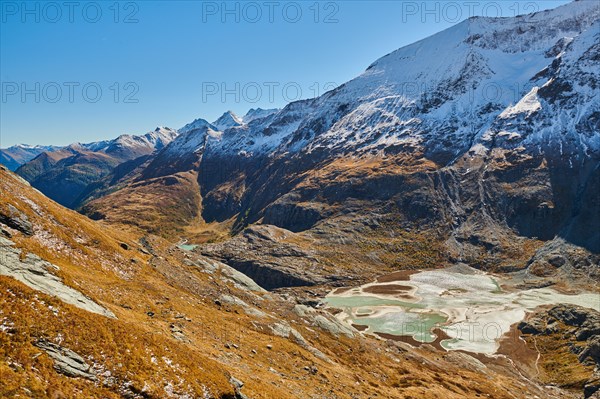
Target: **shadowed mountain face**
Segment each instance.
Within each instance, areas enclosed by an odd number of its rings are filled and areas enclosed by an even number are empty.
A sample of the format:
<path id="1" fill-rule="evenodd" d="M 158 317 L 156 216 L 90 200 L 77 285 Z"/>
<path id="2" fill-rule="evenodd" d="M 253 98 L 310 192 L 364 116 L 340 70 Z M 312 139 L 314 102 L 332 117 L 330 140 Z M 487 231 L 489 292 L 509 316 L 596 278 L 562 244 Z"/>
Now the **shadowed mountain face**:
<path id="1" fill-rule="evenodd" d="M 20 145 L 16 145 L 5 149 L 0 149 L 0 163 L 6 166 L 9 170 L 14 171 L 24 164 L 30 161 L 43 152 L 50 152 L 61 148 L 60 147 L 50 146 L 38 146 Z"/>
<path id="2" fill-rule="evenodd" d="M 63 205 L 72 208 L 76 208 L 84 198 L 89 185 L 97 182 L 114 171 L 119 166 L 134 160 L 139 159 L 165 147 L 178 134 L 169 128 L 159 128 L 143 136 L 122 135 L 117 139 L 87 144 L 73 144 L 67 147 L 43 152 L 30 161 L 18 168 L 17 173 L 46 195 Z"/>
<path id="3" fill-rule="evenodd" d="M 373 63 L 362 75 L 318 98 L 291 103 L 282 110 L 253 110 L 241 119 L 229 111 L 212 124 L 200 118 L 180 130 L 177 139 L 120 178 L 110 177 L 110 183 L 89 194 L 83 211 L 98 218 L 139 226 L 139 219 L 170 221 L 172 230 L 180 231 L 199 218 L 205 222 L 226 223 L 235 234 L 250 225 L 260 223 L 309 234 L 336 231 L 340 238 L 324 234 L 318 238 L 353 245 L 365 240 L 363 229 L 368 223 L 370 234 L 381 237 L 423 233 L 447 262 L 461 261 L 490 270 L 516 270 L 524 268 L 544 245 L 555 240 L 594 252 L 600 251 L 600 238 L 597 231 L 600 209 L 597 198 L 600 157 L 600 44 L 600 7 L 597 2 L 579 1 L 548 11 L 512 18 L 472 18 L 437 34 L 396 51 Z M 142 211 L 115 214 L 114 204 L 125 203 L 134 195 L 164 200 L 165 191 L 178 193 L 166 206 L 145 206 Z M 393 254 L 396 248 L 383 248 L 381 253 Z"/>

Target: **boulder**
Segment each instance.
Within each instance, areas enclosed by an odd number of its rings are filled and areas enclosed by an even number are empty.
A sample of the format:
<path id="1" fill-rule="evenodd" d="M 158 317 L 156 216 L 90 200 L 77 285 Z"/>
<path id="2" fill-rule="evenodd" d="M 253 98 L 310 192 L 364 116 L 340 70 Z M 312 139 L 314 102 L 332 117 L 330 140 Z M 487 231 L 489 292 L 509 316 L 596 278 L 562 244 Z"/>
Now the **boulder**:
<path id="1" fill-rule="evenodd" d="M 54 367 L 57 372 L 66 376 L 76 378 L 84 378 L 96 381 L 96 375 L 92 372 L 90 367 L 80 355 L 68 349 L 43 339 L 34 342 L 34 345 L 45 351 L 54 362 Z"/>
<path id="2" fill-rule="evenodd" d="M 7 212 L 0 210 L 0 222 L 7 226 L 19 231 L 26 235 L 31 236 L 34 234 L 33 227 L 32 223 L 28 219 L 26 215 L 13 206 L 9 204 Z"/>
<path id="3" fill-rule="evenodd" d="M 20 259 L 20 250 L 14 247 L 14 243 L 7 239 L 0 237 L 0 275 L 10 276 L 33 289 L 40 291 L 48 295 L 56 296 L 64 302 L 75 306 L 90 312 L 96 313 L 108 317 L 114 318 L 116 316 L 112 312 L 101 306 L 78 291 L 64 284 L 61 279 L 50 272 L 51 269 L 58 269 L 58 267 L 48 262 L 33 254 L 27 254 L 23 260 Z"/>
<path id="4" fill-rule="evenodd" d="M 316 315 L 314 319 L 315 324 L 322 329 L 336 336 L 344 335 L 350 338 L 354 338 L 354 333 L 352 327 L 348 326 L 343 323 L 336 320 L 329 319 L 322 315 Z"/>

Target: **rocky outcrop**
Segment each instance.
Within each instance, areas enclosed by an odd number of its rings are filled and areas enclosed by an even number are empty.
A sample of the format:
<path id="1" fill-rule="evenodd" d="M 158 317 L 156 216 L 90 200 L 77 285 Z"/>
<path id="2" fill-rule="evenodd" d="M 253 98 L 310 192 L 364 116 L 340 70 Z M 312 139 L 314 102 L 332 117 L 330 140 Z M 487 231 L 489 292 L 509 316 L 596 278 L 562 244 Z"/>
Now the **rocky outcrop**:
<path id="1" fill-rule="evenodd" d="M 281 226 L 294 232 L 298 232 L 307 230 L 314 226 L 317 222 L 325 218 L 331 214 L 329 207 L 325 204 L 317 202 L 298 202 L 302 198 L 297 195 L 288 195 L 282 197 L 272 204 L 267 207 L 264 214 L 263 223 L 277 226 Z"/>
<path id="2" fill-rule="evenodd" d="M 315 315 L 314 320 L 315 324 L 322 329 L 332 334 L 337 336 L 344 335 L 350 338 L 354 337 L 353 328 L 345 325 L 339 321 L 332 318 L 328 318 L 323 315 Z"/>
<path id="3" fill-rule="evenodd" d="M 244 386 L 244 382 L 238 379 L 233 376 L 231 376 L 229 380 L 233 387 L 234 391 L 233 398 L 230 394 L 226 394 L 221 397 L 221 399 L 251 399 L 243 393 L 242 390 Z"/>
<path id="4" fill-rule="evenodd" d="M 78 291 L 64 284 L 61 279 L 50 272 L 51 269 L 58 270 L 58 267 L 43 260 L 39 257 L 33 254 L 27 254 L 22 261 L 20 255 L 21 251 L 14 247 L 14 243 L 7 239 L 0 237 L 0 275 L 4 275 L 12 277 L 31 288 L 42 292 L 48 295 L 57 297 L 66 303 L 70 304 L 90 312 L 97 313 L 104 316 L 114 318 L 115 316 L 112 312 L 101 306 Z"/>
<path id="5" fill-rule="evenodd" d="M 92 371 L 90 366 L 85 361 L 83 357 L 71 350 L 53 343 L 46 340 L 39 340 L 33 343 L 34 345 L 45 351 L 54 362 L 54 367 L 57 372 L 66 376 L 76 378 L 83 378 L 95 381 L 97 376 Z"/>
<path id="6" fill-rule="evenodd" d="M 18 210 L 12 205 L 8 203 L 7 212 L 5 212 L 0 209 L 0 223 L 4 224 L 9 227 L 17 230 L 26 235 L 30 236 L 34 234 L 33 226 L 26 215 Z"/>
<path id="7" fill-rule="evenodd" d="M 249 291 L 260 292 L 264 292 L 265 290 L 249 277 L 230 266 L 204 257 L 185 261 L 188 264 L 195 266 L 208 273 L 213 274 L 218 271 L 224 277 L 223 280 L 231 281 L 237 288 Z"/>
<path id="8" fill-rule="evenodd" d="M 308 320 L 312 324 L 333 335 L 337 336 L 344 335 L 350 338 L 354 337 L 358 331 L 349 325 L 339 320 L 335 317 L 325 312 L 321 312 L 311 307 L 304 305 L 296 305 L 294 308 L 294 312 L 299 316 Z"/>
<path id="9" fill-rule="evenodd" d="M 600 312 L 596 311 L 592 309 L 574 305 L 558 305 L 547 311 L 541 313 L 525 321 L 521 322 L 518 327 L 523 333 L 534 334 L 549 334 L 561 331 L 557 322 L 561 322 L 569 327 L 569 333 L 578 341 L 584 341 L 600 336 Z M 592 360 L 600 364 L 600 357 L 594 357 Z M 580 359 L 585 361 L 585 358 Z"/>
<path id="10" fill-rule="evenodd" d="M 297 330 L 290 326 L 289 322 L 281 321 L 283 322 L 278 322 L 270 326 L 271 329 L 274 335 L 290 339 L 291 341 L 296 343 L 310 352 L 319 358 L 328 362 L 332 362 L 329 358 L 319 350 L 309 344 L 306 340 Z"/>
<path id="11" fill-rule="evenodd" d="M 202 255 L 217 259 L 249 277 L 262 287 L 268 290 L 284 287 L 303 286 L 312 285 L 327 281 L 323 276 L 311 271 L 318 263 L 311 253 L 295 245 L 283 242 L 287 231 L 273 226 L 260 225 L 262 226 L 252 226 L 231 240 L 225 243 L 204 245 L 199 248 Z"/>
<path id="12" fill-rule="evenodd" d="M 571 280 L 582 275 L 587 276 L 595 280 L 600 280 L 600 268 L 597 267 L 600 263 L 600 254 L 596 254 L 586 251 L 582 248 L 568 242 L 562 238 L 558 237 L 546 243 L 540 248 L 536 252 L 527 264 L 527 271 L 529 275 L 541 278 L 546 278 L 550 280 L 560 278 L 567 280 Z"/>
<path id="13" fill-rule="evenodd" d="M 222 294 L 219 298 L 216 303 L 219 304 L 226 304 L 236 306 L 238 306 L 242 308 L 246 314 L 259 318 L 266 318 L 270 316 L 266 313 L 248 304 L 239 298 L 231 295 Z"/>

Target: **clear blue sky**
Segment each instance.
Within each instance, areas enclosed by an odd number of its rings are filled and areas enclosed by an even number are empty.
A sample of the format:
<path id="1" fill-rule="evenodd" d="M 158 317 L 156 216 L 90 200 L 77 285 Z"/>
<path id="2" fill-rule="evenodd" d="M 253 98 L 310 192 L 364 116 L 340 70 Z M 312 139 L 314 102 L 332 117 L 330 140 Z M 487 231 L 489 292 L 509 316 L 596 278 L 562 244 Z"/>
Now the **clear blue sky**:
<path id="1" fill-rule="evenodd" d="M 123 133 L 142 134 L 159 126 L 178 128 L 198 117 L 212 121 L 228 109 L 242 115 L 251 107 L 271 108 L 284 106 L 290 100 L 313 97 L 360 74 L 372 62 L 391 51 L 442 30 L 472 15 L 510 16 L 554 7 L 569 2 L 565 0 L 539 1 L 336 1 L 258 1 L 254 2 L 158 1 L 116 2 L 112 1 L 78 2 L 78 6 L 67 6 L 62 2 L 14 2 L 1 0 L 0 67 L 1 95 L 0 148 L 19 143 L 65 145 L 76 141 L 87 142 L 116 137 Z"/>

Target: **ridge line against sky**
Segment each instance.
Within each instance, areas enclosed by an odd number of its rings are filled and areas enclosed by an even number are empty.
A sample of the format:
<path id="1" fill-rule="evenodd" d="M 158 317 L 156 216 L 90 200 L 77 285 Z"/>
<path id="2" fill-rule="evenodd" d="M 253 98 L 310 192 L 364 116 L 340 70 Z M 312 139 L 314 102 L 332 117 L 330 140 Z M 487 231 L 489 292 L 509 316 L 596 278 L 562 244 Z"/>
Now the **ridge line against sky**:
<path id="1" fill-rule="evenodd" d="M 556 7 L 570 2 L 566 0 L 527 1 L 358 1 L 214 2 L 210 1 L 80 2 L 78 7 L 66 8 L 62 2 L 2 2 L 0 25 L 0 148 L 20 143 L 56 145 L 112 139 L 122 134 L 143 134 L 160 125 L 178 129 L 198 117 L 213 121 L 229 109 L 241 116 L 251 108 L 279 108 L 295 100 L 315 97 L 361 74 L 371 63 L 394 50 L 432 35 L 475 15 L 508 17 Z"/>

